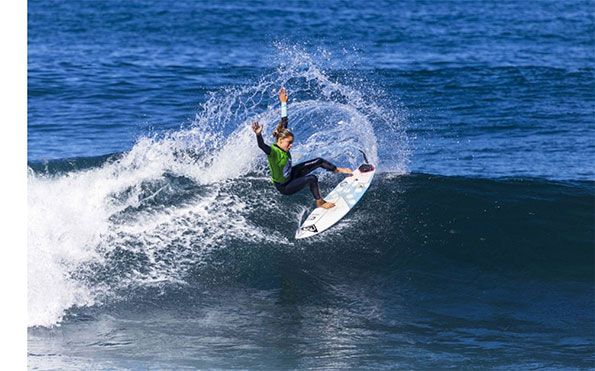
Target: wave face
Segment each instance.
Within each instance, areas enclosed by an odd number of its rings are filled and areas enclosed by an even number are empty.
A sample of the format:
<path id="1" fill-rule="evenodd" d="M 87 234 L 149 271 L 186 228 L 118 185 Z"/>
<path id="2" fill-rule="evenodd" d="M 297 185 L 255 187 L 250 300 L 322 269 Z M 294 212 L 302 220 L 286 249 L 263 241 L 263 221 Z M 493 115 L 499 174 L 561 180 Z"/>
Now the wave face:
<path id="1" fill-rule="evenodd" d="M 107 210 L 96 198 L 80 199 L 80 192 L 67 191 L 68 201 L 62 204 L 61 222 L 34 231 L 56 241 L 55 249 L 31 260 L 29 305 L 32 309 L 30 340 L 31 362 L 46 362 L 47 340 L 58 332 L 53 325 L 60 323 L 61 341 L 51 341 L 53 352 L 71 354 L 73 342 L 77 352 L 97 361 L 111 353 L 117 364 L 127 357 L 114 356 L 133 348 L 140 359 L 153 356 L 155 340 L 169 361 L 162 367 L 255 367 L 265 365 L 283 368 L 324 365 L 350 369 L 396 362 L 415 368 L 473 364 L 484 367 L 546 365 L 588 367 L 594 361 L 590 347 L 593 342 L 594 216 L 595 195 L 593 182 L 550 182 L 532 179 L 478 179 L 415 174 L 380 173 L 356 209 L 329 231 L 310 239 L 295 241 L 292 237 L 311 200 L 305 192 L 293 197 L 278 197 L 264 176 L 243 176 L 203 184 L 190 177 L 171 174 L 131 187 L 122 185 L 127 177 L 99 184 L 113 184 Z M 69 182 L 82 182 L 92 174 L 110 177 L 119 160 L 94 169 L 40 182 L 52 182 L 57 189 L 66 189 Z M 96 196 L 104 193 L 96 183 L 82 183 Z M 329 191 L 337 179 L 327 177 L 322 180 L 323 191 Z M 152 340 L 137 335 L 151 326 Z M 64 208 L 76 208 L 76 214 L 64 214 Z M 81 341 L 81 325 L 90 343 Z M 50 273 L 51 284 L 40 279 Z M 554 347 L 565 351 L 551 355 Z M 74 364 L 85 365 L 83 357 Z"/>

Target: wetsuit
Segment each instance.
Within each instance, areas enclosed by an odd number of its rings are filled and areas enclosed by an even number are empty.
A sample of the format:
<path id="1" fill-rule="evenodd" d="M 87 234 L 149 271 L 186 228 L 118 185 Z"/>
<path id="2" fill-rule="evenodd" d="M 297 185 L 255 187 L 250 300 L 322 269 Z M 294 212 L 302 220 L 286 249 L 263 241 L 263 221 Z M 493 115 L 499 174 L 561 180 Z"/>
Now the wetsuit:
<path id="1" fill-rule="evenodd" d="M 269 146 L 265 144 L 261 134 L 257 134 L 257 139 L 258 145 L 267 156 L 273 182 L 277 190 L 284 195 L 290 195 L 299 191 L 308 185 L 312 194 L 316 200 L 322 199 L 319 188 L 317 177 L 308 173 L 320 167 L 330 171 L 335 171 L 337 167 L 331 163 L 321 158 L 318 158 L 300 163 L 294 166 L 291 163 L 291 154 L 281 149 L 275 144 Z M 284 128 L 287 128 L 288 119 L 286 116 L 281 119 Z"/>

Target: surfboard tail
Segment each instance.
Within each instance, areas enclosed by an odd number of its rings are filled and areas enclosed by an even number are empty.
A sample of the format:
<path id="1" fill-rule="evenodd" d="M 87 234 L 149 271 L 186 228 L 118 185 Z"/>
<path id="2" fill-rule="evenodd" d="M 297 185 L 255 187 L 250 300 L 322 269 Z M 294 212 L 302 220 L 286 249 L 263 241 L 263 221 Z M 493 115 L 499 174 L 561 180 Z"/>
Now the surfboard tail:
<path id="1" fill-rule="evenodd" d="M 361 173 L 365 173 L 367 172 L 374 171 L 374 166 L 370 164 L 363 164 L 359 166 L 358 169 Z"/>

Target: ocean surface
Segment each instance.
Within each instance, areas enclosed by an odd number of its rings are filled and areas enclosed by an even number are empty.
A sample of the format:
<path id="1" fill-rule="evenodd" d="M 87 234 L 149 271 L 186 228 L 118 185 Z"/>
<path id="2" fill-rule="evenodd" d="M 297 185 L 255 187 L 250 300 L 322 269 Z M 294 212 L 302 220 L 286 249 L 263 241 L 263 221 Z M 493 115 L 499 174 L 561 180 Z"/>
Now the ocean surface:
<path id="1" fill-rule="evenodd" d="M 595 5 L 594 1 L 247 1 L 29 1 L 28 6 L 28 365 L 29 369 L 591 369 L 595 366 Z M 289 91 L 289 121 L 296 140 L 292 152 L 295 162 L 319 156 L 352 169 L 362 163 L 360 148 L 380 170 L 367 193 L 351 213 L 329 231 L 307 240 L 294 240 L 295 229 L 314 205 L 307 191 L 288 197 L 279 195 L 270 182 L 265 159 L 249 126 L 255 119 L 264 124 L 266 141 L 280 116 L 277 92 L 282 85 Z M 317 171 L 323 194 L 329 192 L 342 176 Z"/>

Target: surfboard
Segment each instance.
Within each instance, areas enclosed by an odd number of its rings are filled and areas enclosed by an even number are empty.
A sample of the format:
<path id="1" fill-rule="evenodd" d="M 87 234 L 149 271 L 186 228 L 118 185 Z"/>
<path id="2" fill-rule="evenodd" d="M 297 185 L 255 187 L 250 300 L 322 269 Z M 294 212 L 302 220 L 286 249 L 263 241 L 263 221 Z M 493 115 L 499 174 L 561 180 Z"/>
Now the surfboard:
<path id="1" fill-rule="evenodd" d="M 366 158 L 366 163 L 361 165 L 354 171 L 352 175 L 347 177 L 336 186 L 324 199 L 331 202 L 335 203 L 334 207 L 329 209 L 319 208 L 314 209 L 296 231 L 295 239 L 302 239 L 316 235 L 330 228 L 345 216 L 356 204 L 362 197 L 369 187 L 376 171 L 375 167 L 368 163 Z"/>

